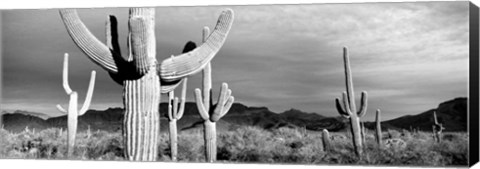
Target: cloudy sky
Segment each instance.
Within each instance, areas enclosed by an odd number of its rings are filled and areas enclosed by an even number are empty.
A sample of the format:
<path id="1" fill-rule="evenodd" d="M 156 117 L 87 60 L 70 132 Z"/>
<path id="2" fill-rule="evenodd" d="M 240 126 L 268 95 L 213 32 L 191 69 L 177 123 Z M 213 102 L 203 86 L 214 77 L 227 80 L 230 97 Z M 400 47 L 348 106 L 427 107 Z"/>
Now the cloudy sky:
<path id="1" fill-rule="evenodd" d="M 458 97 L 466 97 L 468 93 L 468 2 L 418 2 L 414 3 L 378 3 L 344 4 L 236 6 L 184 7 L 158 7 L 156 13 L 157 59 L 161 60 L 181 52 L 185 43 L 190 40 L 200 43 L 202 27 L 207 26 L 213 28 L 222 9 L 231 8 L 235 11 L 235 20 L 228 38 L 223 47 L 212 62 L 213 89 L 215 101 L 222 81 L 229 83 L 237 102 L 250 106 L 265 106 L 277 113 L 293 108 L 308 112 L 315 112 L 329 116 L 338 116 L 333 100 L 345 90 L 342 51 L 343 45 L 349 48 L 357 105 L 360 92 L 364 90 L 369 94 L 367 120 L 373 120 L 375 109 L 381 109 L 385 120 L 409 114 L 416 114 L 436 107 L 439 103 Z M 91 109 L 106 109 L 110 107 L 122 107 L 122 87 L 113 82 L 105 71 L 89 60 L 76 46 L 67 33 L 57 10 L 12 10 L 2 11 L 1 29 L 2 33 L 2 110 L 25 110 L 53 115 L 58 115 L 55 104 L 68 104 L 68 97 L 63 90 L 61 77 L 64 52 L 70 53 L 70 86 L 79 93 L 79 103 L 83 103 L 91 70 L 98 71 Z M 105 22 L 109 14 L 117 15 L 123 53 L 127 53 L 126 42 L 128 8 L 107 8 L 103 9 L 84 9 L 78 10 L 80 16 L 89 29 L 103 42 Z M 193 101 L 193 89 L 201 86 L 201 74 L 189 78 L 187 101 Z"/>

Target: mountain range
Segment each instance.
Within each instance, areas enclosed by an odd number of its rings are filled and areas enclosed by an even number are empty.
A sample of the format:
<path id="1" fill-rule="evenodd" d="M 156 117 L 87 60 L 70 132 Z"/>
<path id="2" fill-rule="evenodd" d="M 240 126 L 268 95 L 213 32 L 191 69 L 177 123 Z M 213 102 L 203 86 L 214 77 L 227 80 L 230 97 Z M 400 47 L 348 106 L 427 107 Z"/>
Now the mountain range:
<path id="1" fill-rule="evenodd" d="M 342 117 L 328 117 L 315 113 L 308 113 L 295 109 L 291 109 L 281 113 L 276 113 L 271 111 L 265 107 L 249 107 L 239 103 L 234 103 L 229 111 L 217 124 L 217 131 L 233 129 L 243 125 L 254 126 L 266 129 L 276 129 L 281 127 L 302 128 L 312 131 L 320 131 L 325 128 L 331 131 L 346 131 L 349 127 L 349 120 Z M 416 115 L 409 115 L 386 121 L 382 121 L 382 128 L 399 130 L 404 129 L 408 130 L 414 128 L 426 131 L 431 131 L 431 127 L 433 123 L 433 111 L 436 111 L 439 122 L 443 124 L 447 131 L 467 131 L 467 98 L 457 98 L 442 103 L 436 108 L 431 109 Z M 67 124 L 67 115 L 49 118 L 41 113 L 35 113 L 18 110 L 12 113 L 2 112 L 0 119 L 0 126 L 2 123 L 5 129 L 12 132 L 21 132 L 26 128 L 40 130 L 53 127 L 62 128 L 66 128 Z M 111 108 L 104 110 L 90 110 L 78 118 L 78 130 L 82 131 L 89 128 L 92 130 L 121 131 L 124 113 L 122 108 Z M 198 129 L 202 127 L 202 120 L 199 114 L 195 103 L 189 101 L 185 106 L 184 116 L 177 123 L 179 130 L 187 130 Z M 161 131 L 165 133 L 168 129 L 168 120 L 166 117 L 167 107 L 167 103 L 160 103 L 161 123 Z M 374 122 L 365 122 L 365 127 L 369 129 L 374 129 Z"/>

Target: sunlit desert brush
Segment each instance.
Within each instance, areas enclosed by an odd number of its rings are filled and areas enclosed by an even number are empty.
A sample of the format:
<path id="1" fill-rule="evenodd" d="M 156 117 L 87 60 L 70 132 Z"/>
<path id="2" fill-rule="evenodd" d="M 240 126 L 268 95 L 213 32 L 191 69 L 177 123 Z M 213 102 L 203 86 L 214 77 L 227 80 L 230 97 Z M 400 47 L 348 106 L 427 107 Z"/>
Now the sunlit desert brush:
<path id="1" fill-rule="evenodd" d="M 360 159 L 355 154 L 350 135 L 342 132 L 330 132 L 331 147 L 329 151 L 324 151 L 321 132 L 305 132 L 301 130 L 286 128 L 281 128 L 277 130 L 266 130 L 254 127 L 244 127 L 219 133 L 217 140 L 218 147 L 217 158 L 218 162 L 229 163 L 243 162 L 254 163 L 287 163 L 310 164 L 351 164 L 374 165 L 404 165 L 427 166 L 466 165 L 468 158 L 468 137 L 466 133 L 444 133 L 442 142 L 438 143 L 434 141 L 431 133 L 423 132 L 418 133 L 389 131 L 382 134 L 387 141 L 389 136 L 406 142 L 404 147 L 395 145 L 378 148 L 372 131 L 367 131 L 363 154 Z M 66 159 L 67 147 L 65 143 L 67 138 L 66 132 L 56 127 L 38 132 L 30 131 L 25 131 L 21 133 L 11 133 L 5 130 L 0 130 L 0 158 L 55 159 Z M 73 156 L 67 159 L 86 160 L 124 160 L 124 150 L 121 132 L 111 133 L 99 130 L 95 131 L 78 132 L 77 142 Z M 178 147 L 178 162 L 204 162 L 204 145 L 202 141 L 203 131 L 199 129 L 179 132 Z M 158 145 L 159 152 L 157 161 L 171 161 L 168 134 L 164 132 Z"/>

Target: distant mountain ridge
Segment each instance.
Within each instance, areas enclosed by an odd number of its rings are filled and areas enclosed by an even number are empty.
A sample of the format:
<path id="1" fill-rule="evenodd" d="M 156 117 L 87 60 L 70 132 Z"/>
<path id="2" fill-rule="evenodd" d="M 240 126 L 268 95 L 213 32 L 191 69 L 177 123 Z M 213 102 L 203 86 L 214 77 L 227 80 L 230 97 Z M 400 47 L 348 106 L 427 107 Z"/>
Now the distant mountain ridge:
<path id="1" fill-rule="evenodd" d="M 302 128 L 313 131 L 320 131 L 325 128 L 331 131 L 346 131 L 349 127 L 349 120 L 341 117 L 328 117 L 315 113 L 308 113 L 295 109 L 291 109 L 281 113 L 275 113 L 271 111 L 266 107 L 249 107 L 239 103 L 234 103 L 229 111 L 217 124 L 217 129 L 220 131 L 234 128 L 244 125 L 260 127 L 266 129 L 276 129 L 281 127 Z M 430 131 L 433 123 L 432 112 L 436 109 L 439 121 L 445 125 L 447 131 L 467 131 L 467 98 L 457 98 L 455 99 L 441 103 L 438 107 L 416 115 L 403 116 L 398 118 L 382 122 L 382 128 L 399 129 L 419 128 L 422 130 Z M 54 127 L 66 128 L 67 122 L 67 117 L 65 116 L 46 118 L 40 113 L 32 113 L 25 111 L 16 111 L 13 113 L 3 115 L 4 128 L 13 132 L 20 132 L 27 126 L 31 129 L 35 128 L 39 130 Z M 111 108 L 104 110 L 90 110 L 78 118 L 78 130 L 85 130 L 90 127 L 90 129 L 95 130 L 120 131 L 122 129 L 123 117 L 123 108 Z M 194 102 L 187 102 L 185 106 L 185 112 L 183 117 L 177 123 L 179 130 L 187 130 L 198 129 L 202 127 L 202 120 Z M 165 133 L 168 129 L 166 114 L 168 106 L 167 103 L 160 103 L 161 123 L 161 131 Z M 368 122 L 364 125 L 368 128 L 373 129 L 373 123 Z"/>
<path id="2" fill-rule="evenodd" d="M 439 122 L 443 124 L 443 127 L 445 127 L 445 131 L 467 131 L 468 118 L 467 107 L 468 103 L 468 99 L 464 97 L 460 98 L 456 98 L 439 104 L 437 108 L 429 110 L 419 114 L 415 115 L 408 115 L 404 116 L 394 119 L 382 122 L 382 125 L 386 123 L 386 127 L 398 128 L 405 129 L 416 128 L 425 131 L 432 131 L 432 125 L 434 122 L 433 116 L 433 112 L 436 111 L 437 118 Z M 368 124 L 367 128 L 368 127 L 373 128 L 373 124 Z"/>

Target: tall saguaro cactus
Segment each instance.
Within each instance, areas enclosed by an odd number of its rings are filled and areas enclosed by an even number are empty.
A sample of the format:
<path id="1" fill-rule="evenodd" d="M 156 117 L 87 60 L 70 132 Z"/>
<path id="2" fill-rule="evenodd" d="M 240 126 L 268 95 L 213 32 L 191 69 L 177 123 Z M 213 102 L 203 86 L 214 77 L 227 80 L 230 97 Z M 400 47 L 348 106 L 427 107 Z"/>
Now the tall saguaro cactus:
<path id="1" fill-rule="evenodd" d="M 65 91 L 70 97 L 68 108 L 66 111 L 61 105 L 57 104 L 57 109 L 61 112 L 67 114 L 68 118 L 68 128 L 67 133 L 68 131 L 67 144 L 68 142 L 67 150 L 67 154 L 69 158 L 73 153 L 74 149 L 75 140 L 77 129 L 78 116 L 82 116 L 87 110 L 91 102 L 91 98 L 92 98 L 95 81 L 96 72 L 92 70 L 88 89 L 84 103 L 81 109 L 79 111 L 77 106 L 78 98 L 77 92 L 72 90 L 69 85 L 68 78 L 68 56 L 66 52 L 64 56 L 63 75 L 63 87 Z"/>
<path id="2" fill-rule="evenodd" d="M 178 146 L 177 137 L 178 139 L 177 132 L 177 121 L 181 119 L 183 115 L 185 106 L 185 101 L 187 85 L 187 79 L 186 77 L 183 81 L 180 103 L 178 97 L 175 97 L 174 92 L 173 90 L 169 92 L 168 97 L 169 95 L 168 113 L 169 125 L 170 145 L 171 153 L 171 157 L 172 161 L 177 161 L 177 155 L 178 151 L 177 144 Z"/>
<path id="3" fill-rule="evenodd" d="M 362 154 L 362 140 L 360 124 L 360 117 L 363 117 L 365 115 L 367 107 L 367 92 L 363 91 L 361 94 L 361 102 L 360 109 L 356 112 L 355 100 L 353 86 L 352 77 L 351 73 L 349 60 L 347 48 L 345 46 L 343 50 L 345 55 L 343 55 L 344 61 L 344 65 L 346 80 L 346 85 L 347 91 L 342 93 L 343 107 L 337 97 L 335 101 L 337 110 L 343 117 L 350 119 L 350 123 L 352 135 L 353 144 L 355 149 L 355 151 L 358 156 Z"/>
<path id="4" fill-rule="evenodd" d="M 375 136 L 378 146 L 381 147 L 382 145 L 382 139 L 381 122 L 381 116 L 380 112 L 381 113 L 380 109 L 377 109 L 376 114 L 375 122 L 376 126 L 375 124 L 376 128 L 375 126 L 376 132 Z"/>
<path id="5" fill-rule="evenodd" d="M 436 114 L 436 111 L 434 111 L 433 114 L 434 121 L 434 125 L 432 125 L 433 132 L 434 138 L 435 141 L 440 142 L 441 140 L 441 136 L 442 132 L 445 128 L 444 129 L 443 124 L 438 122 Z"/>
<path id="6" fill-rule="evenodd" d="M 123 86 L 123 102 L 125 109 L 123 128 L 125 155 L 127 159 L 138 161 L 153 161 L 157 159 L 160 121 L 159 112 L 159 106 L 161 93 L 167 93 L 179 85 L 183 78 L 201 71 L 210 61 L 220 49 L 226 38 L 233 22 L 233 11 L 229 9 L 222 12 L 219 18 L 215 29 L 204 43 L 193 51 L 169 58 L 158 64 L 156 58 L 155 23 L 154 19 L 155 13 L 155 8 L 130 8 L 128 26 L 128 59 L 122 57 L 118 42 L 117 20 L 115 16 L 110 16 L 107 22 L 106 45 L 93 36 L 80 19 L 76 11 L 72 9 L 64 9 L 60 10 L 61 17 L 70 36 L 79 48 L 94 62 L 107 71 L 114 81 Z"/>
<path id="7" fill-rule="evenodd" d="M 211 95 L 211 66 L 209 62 L 203 70 L 203 96 L 201 90 L 197 88 L 195 90 L 196 104 L 198 109 L 201 116 L 204 120 L 204 130 L 205 148 L 206 162 L 212 162 L 216 161 L 216 122 L 222 117 L 226 114 L 231 107 L 234 101 L 234 97 L 231 95 L 232 91 L 228 87 L 228 83 L 223 83 L 221 88 L 220 93 L 217 104 L 213 105 Z M 205 42 L 206 38 L 209 33 L 209 28 L 205 27 L 203 30 L 203 41 Z"/>

